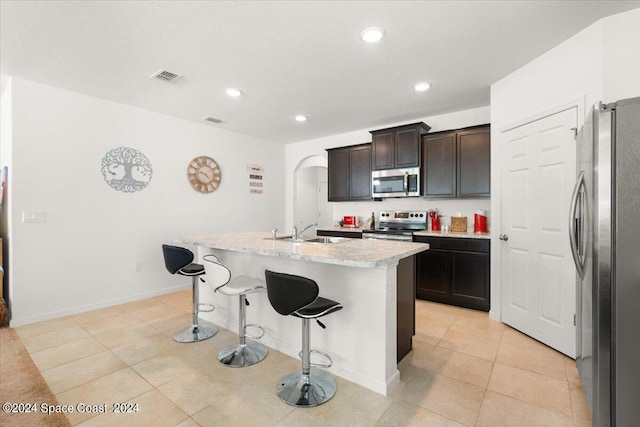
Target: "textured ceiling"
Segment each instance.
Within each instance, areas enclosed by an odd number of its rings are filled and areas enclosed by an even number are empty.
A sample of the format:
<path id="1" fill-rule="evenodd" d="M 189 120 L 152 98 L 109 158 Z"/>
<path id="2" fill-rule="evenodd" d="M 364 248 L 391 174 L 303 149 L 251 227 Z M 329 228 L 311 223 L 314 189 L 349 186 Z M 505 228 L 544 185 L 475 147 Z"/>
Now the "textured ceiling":
<path id="1" fill-rule="evenodd" d="M 640 1 L 299 1 L 0 1 L 0 72 L 63 88 L 282 143 L 294 142 L 361 129 L 371 129 L 433 115 L 489 105 L 490 85 L 605 16 L 640 7 Z M 385 28 L 386 36 L 378 45 L 367 45 L 359 39 L 360 30 L 371 25 Z M 170 84 L 147 78 L 162 68 L 185 76 Z M 422 79 L 432 83 L 431 91 L 416 93 L 411 86 Z M 241 89 L 245 95 L 236 99 L 228 98 L 223 89 L 232 86 Z M 226 121 L 220 125 L 203 122 L 201 117 L 209 115 Z M 297 113 L 307 114 L 309 121 L 300 124 L 292 118 Z"/>

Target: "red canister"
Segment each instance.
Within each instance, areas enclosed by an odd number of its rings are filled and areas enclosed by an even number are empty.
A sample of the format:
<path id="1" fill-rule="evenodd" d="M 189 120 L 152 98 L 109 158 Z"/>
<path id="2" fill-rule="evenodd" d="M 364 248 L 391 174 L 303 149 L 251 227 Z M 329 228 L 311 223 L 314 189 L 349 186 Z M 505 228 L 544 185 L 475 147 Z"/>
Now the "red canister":
<path id="1" fill-rule="evenodd" d="M 429 210 L 429 215 L 431 218 L 432 227 L 432 231 L 440 231 L 440 223 L 439 216 L 437 212 L 437 210 L 431 210 L 430 212 Z"/>
<path id="2" fill-rule="evenodd" d="M 487 231 L 487 222 L 486 211 L 484 210 L 477 210 L 474 214 L 474 232 L 477 233 L 482 233 L 480 232 L 486 233 Z"/>

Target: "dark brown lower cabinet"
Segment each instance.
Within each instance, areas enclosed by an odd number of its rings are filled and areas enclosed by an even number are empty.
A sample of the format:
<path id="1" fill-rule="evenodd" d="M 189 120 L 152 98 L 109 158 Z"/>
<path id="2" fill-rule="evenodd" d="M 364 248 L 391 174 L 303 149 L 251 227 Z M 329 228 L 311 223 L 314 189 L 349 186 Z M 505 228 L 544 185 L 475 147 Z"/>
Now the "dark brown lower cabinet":
<path id="1" fill-rule="evenodd" d="M 415 241 L 431 244 L 429 250 L 416 255 L 416 294 L 417 298 L 469 308 L 485 311 L 489 311 L 490 307 L 490 240 L 484 239 L 414 236 Z"/>

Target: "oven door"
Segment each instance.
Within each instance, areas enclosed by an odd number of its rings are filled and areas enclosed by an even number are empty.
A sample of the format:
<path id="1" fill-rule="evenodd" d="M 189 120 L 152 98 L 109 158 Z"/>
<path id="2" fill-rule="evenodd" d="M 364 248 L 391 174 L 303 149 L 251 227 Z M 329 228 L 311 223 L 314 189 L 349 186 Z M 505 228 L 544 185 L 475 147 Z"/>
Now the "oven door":
<path id="1" fill-rule="evenodd" d="M 419 168 L 410 168 L 408 169 L 399 169 L 376 171 L 372 171 L 372 194 L 374 198 L 389 197 L 412 197 L 420 195 L 420 172 Z"/>

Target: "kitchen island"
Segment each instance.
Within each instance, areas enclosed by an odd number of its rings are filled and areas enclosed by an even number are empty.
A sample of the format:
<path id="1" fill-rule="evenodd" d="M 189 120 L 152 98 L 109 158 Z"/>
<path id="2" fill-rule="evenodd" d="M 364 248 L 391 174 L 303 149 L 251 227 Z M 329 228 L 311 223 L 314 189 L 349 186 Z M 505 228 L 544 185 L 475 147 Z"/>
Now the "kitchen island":
<path id="1" fill-rule="evenodd" d="M 178 243 L 196 245 L 199 259 L 212 252 L 232 271 L 233 276 L 247 275 L 264 280 L 264 269 L 309 277 L 318 283 L 321 296 L 340 302 L 345 308 L 322 319 L 328 329 L 324 330 L 312 322 L 311 347 L 331 355 L 333 360 L 332 373 L 384 395 L 388 395 L 399 380 L 398 360 L 411 349 L 410 339 L 413 334 L 413 316 L 409 325 L 406 320 L 406 313 L 414 314 L 415 282 L 414 255 L 428 249 L 429 244 L 392 241 L 348 239 L 333 243 L 298 242 L 282 239 L 272 239 L 271 233 L 229 233 L 223 234 L 184 237 L 176 239 Z M 292 316 L 281 316 L 272 309 L 265 292 L 250 295 L 251 306 L 247 309 L 247 323 L 258 323 L 267 331 L 261 341 L 269 347 L 296 358 L 301 348 L 301 320 Z M 201 313 L 201 318 L 233 331 L 237 331 L 238 308 L 236 299 L 201 289 L 200 302 L 215 304 L 216 310 L 210 313 Z M 274 386 L 279 379 L 274 376 Z"/>

